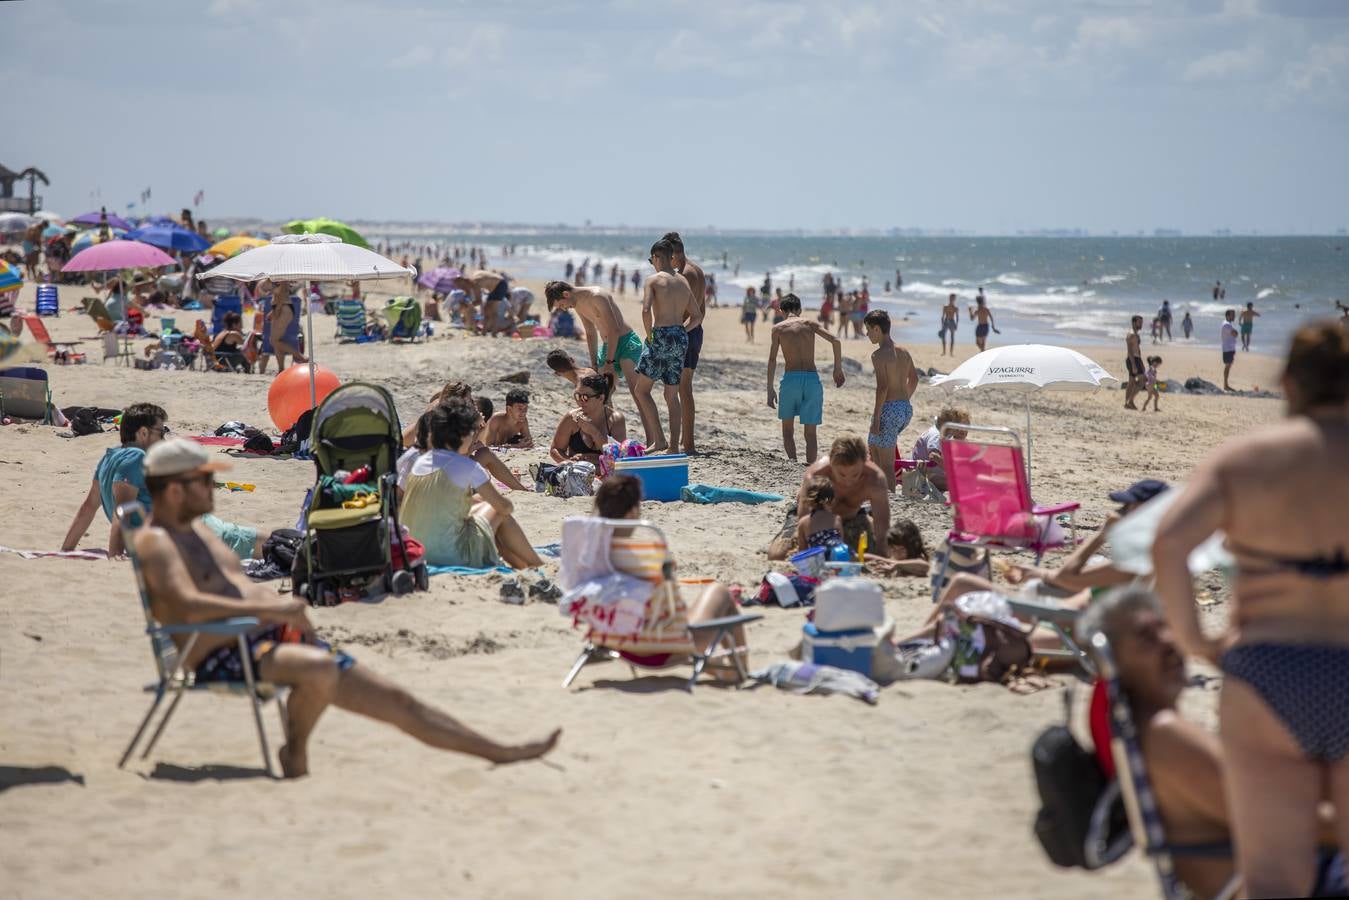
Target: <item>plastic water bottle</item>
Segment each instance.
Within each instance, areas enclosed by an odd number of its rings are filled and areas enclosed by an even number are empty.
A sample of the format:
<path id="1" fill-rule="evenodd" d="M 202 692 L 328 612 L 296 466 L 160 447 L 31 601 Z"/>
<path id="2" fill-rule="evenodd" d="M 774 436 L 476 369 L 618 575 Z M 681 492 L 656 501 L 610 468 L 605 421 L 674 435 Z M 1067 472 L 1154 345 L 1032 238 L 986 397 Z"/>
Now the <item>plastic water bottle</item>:
<path id="1" fill-rule="evenodd" d="M 845 543 L 839 542 L 831 543 L 828 553 L 828 559 L 832 562 L 852 562 L 852 557 L 851 552 Z"/>

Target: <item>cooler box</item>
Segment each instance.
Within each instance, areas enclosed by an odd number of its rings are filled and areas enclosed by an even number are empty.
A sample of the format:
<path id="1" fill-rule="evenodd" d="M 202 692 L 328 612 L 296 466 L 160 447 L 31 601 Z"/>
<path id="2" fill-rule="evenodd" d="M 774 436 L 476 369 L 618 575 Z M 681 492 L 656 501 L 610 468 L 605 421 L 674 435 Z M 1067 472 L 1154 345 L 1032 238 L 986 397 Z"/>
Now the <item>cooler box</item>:
<path id="1" fill-rule="evenodd" d="M 688 457 L 683 454 L 671 454 L 618 460 L 615 465 L 616 471 L 634 476 L 641 481 L 643 489 L 643 499 L 663 502 L 680 501 L 681 489 L 689 484 Z"/>
<path id="2" fill-rule="evenodd" d="M 826 665 L 857 672 L 871 678 L 873 653 L 879 640 L 876 630 L 867 628 L 832 631 L 818 629 L 814 622 L 807 622 L 803 627 L 801 659 L 819 665 Z"/>
<path id="3" fill-rule="evenodd" d="M 859 629 L 871 629 L 883 624 L 885 620 L 884 598 L 880 586 L 864 578 L 850 577 L 836 577 L 821 584 L 816 591 L 814 621 L 823 632 L 838 633 Z"/>
<path id="4" fill-rule="evenodd" d="M 58 289 L 55 284 L 44 284 L 37 285 L 36 294 L 36 311 L 39 316 L 46 317 L 59 316 L 59 306 Z"/>

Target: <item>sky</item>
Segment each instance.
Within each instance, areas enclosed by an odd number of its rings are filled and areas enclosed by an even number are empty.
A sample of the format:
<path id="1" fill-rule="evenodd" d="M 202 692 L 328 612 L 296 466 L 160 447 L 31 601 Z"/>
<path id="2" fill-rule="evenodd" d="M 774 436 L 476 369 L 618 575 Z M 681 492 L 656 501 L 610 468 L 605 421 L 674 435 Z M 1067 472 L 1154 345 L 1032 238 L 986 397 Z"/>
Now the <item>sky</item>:
<path id="1" fill-rule="evenodd" d="M 1324 234 L 1349 225 L 1349 2 L 1333 0 L 1099 0 L 1079 3 L 984 0 L 664 0 L 499 0 L 494 3 L 415 0 L 19 0 L 0 3 L 0 82 L 9 88 L 11 120 L 0 146 L 0 165 L 46 171 L 45 206 L 71 216 L 103 203 L 121 214 L 149 188 L 151 213 L 174 213 L 204 191 L 199 217 L 332 217 L 336 219 L 788 229 L 922 227 L 998 234 L 1040 228 L 1232 230 Z"/>

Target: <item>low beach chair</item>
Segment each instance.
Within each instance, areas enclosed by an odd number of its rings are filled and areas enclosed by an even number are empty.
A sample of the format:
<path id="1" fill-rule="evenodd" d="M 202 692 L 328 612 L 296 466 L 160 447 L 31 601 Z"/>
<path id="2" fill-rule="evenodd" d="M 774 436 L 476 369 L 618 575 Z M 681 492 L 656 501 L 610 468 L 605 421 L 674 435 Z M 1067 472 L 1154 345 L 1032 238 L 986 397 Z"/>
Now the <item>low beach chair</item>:
<path id="1" fill-rule="evenodd" d="M 266 772 L 275 778 L 261 711 L 264 702 L 276 698 L 282 724 L 282 734 L 286 733 L 287 721 L 282 690 L 271 684 L 257 681 L 245 641 L 245 635 L 261 623 L 255 617 L 235 617 L 215 622 L 186 625 L 161 625 L 154 618 L 144 576 L 134 549 L 134 533 L 145 522 L 145 511 L 138 502 L 118 505 L 116 514 L 136 580 L 156 669 L 157 679 L 143 689 L 154 694 L 153 702 L 118 762 L 118 767 L 122 768 L 141 739 L 165 696 L 172 693 L 173 699 L 141 754 L 142 760 L 148 756 L 163 733 L 186 692 L 206 690 L 246 697 L 250 700 Z M 183 669 L 180 661 L 188 655 L 201 635 L 228 635 L 236 638 L 243 663 L 244 680 L 240 682 L 214 682 L 204 685 L 195 684 L 194 673 Z M 173 635 L 185 636 L 188 640 L 181 651 L 173 641 Z"/>
<path id="2" fill-rule="evenodd" d="M 336 337 L 343 342 L 355 341 L 365 336 L 366 310 L 363 301 L 350 298 L 336 300 L 335 312 L 336 318 Z"/>
<path id="3" fill-rule="evenodd" d="M 589 622 L 585 645 L 561 685 L 566 689 L 587 664 L 614 659 L 625 659 L 634 678 L 638 669 L 658 671 L 678 666 L 693 666 L 685 688 L 691 692 L 709 662 L 729 657 L 740 684 L 749 677 L 740 655 L 746 648 L 734 646 L 733 629 L 764 618 L 758 614 L 740 614 L 689 624 L 688 611 L 675 578 L 675 566 L 664 533 L 649 521 L 572 517 L 563 521 L 561 586 L 565 592 L 608 576 L 625 575 L 647 586 L 641 591 L 650 597 L 632 596 L 625 598 L 642 604 L 638 621 L 632 629 L 603 630 Z M 572 612 L 573 624 L 579 626 L 585 617 L 579 609 Z M 694 637 L 708 637 L 705 649 L 698 650 Z M 636 536 L 638 531 L 649 533 L 645 538 Z"/>
<path id="4" fill-rule="evenodd" d="M 85 310 L 98 329 L 98 337 L 113 331 L 114 327 L 113 319 L 103 300 L 97 297 L 89 297 L 82 300 Z"/>
<path id="5" fill-rule="evenodd" d="M 243 307 L 241 299 L 236 295 L 215 296 L 210 329 L 210 336 L 215 337 L 224 327 L 224 317 L 230 313 L 236 313 L 243 317 Z"/>
<path id="6" fill-rule="evenodd" d="M 21 316 L 26 328 L 33 334 L 34 340 L 47 346 L 48 354 L 57 362 L 85 362 L 85 354 L 73 349 L 83 341 L 55 341 L 51 338 L 42 320 L 38 315 L 30 313 Z"/>
<path id="7" fill-rule="evenodd" d="M 52 424 L 54 417 L 49 378 L 46 370 L 35 366 L 0 368 L 0 416 L 4 416 L 39 421 L 43 424 Z"/>
<path id="8" fill-rule="evenodd" d="M 1098 801 L 1098 814 L 1093 816 L 1093 826 L 1104 828 L 1110 817 L 1100 811 L 1104 804 L 1122 800 L 1134 843 L 1153 861 L 1164 900 L 1182 900 L 1193 895 L 1179 880 L 1175 872 L 1174 857 L 1183 855 L 1224 858 L 1232 856 L 1232 845 L 1227 842 L 1177 846 L 1168 842 L 1141 748 L 1138 734 L 1106 637 L 1098 632 L 1086 637 L 1089 652 L 1106 693 L 1108 726 L 1110 738 L 1109 755 L 1113 762 L 1114 776 L 1110 791 Z M 1235 896 L 1240 884 L 1236 875 L 1214 899 L 1225 900 Z M 1089 845 L 1100 845 L 1103 839 L 1101 829 L 1088 836 Z"/>

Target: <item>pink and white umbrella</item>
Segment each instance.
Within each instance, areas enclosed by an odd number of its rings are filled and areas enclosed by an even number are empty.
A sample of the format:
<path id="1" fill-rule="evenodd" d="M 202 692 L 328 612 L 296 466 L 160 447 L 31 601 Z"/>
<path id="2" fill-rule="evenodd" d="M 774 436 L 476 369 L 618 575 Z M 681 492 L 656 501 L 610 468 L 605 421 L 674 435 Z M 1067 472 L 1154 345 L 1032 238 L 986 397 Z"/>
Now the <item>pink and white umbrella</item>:
<path id="1" fill-rule="evenodd" d="M 75 254 L 63 267 L 63 271 L 69 272 L 122 270 L 141 268 L 152 268 L 176 265 L 176 261 L 157 247 L 137 241 L 117 239 L 94 245 Z"/>

